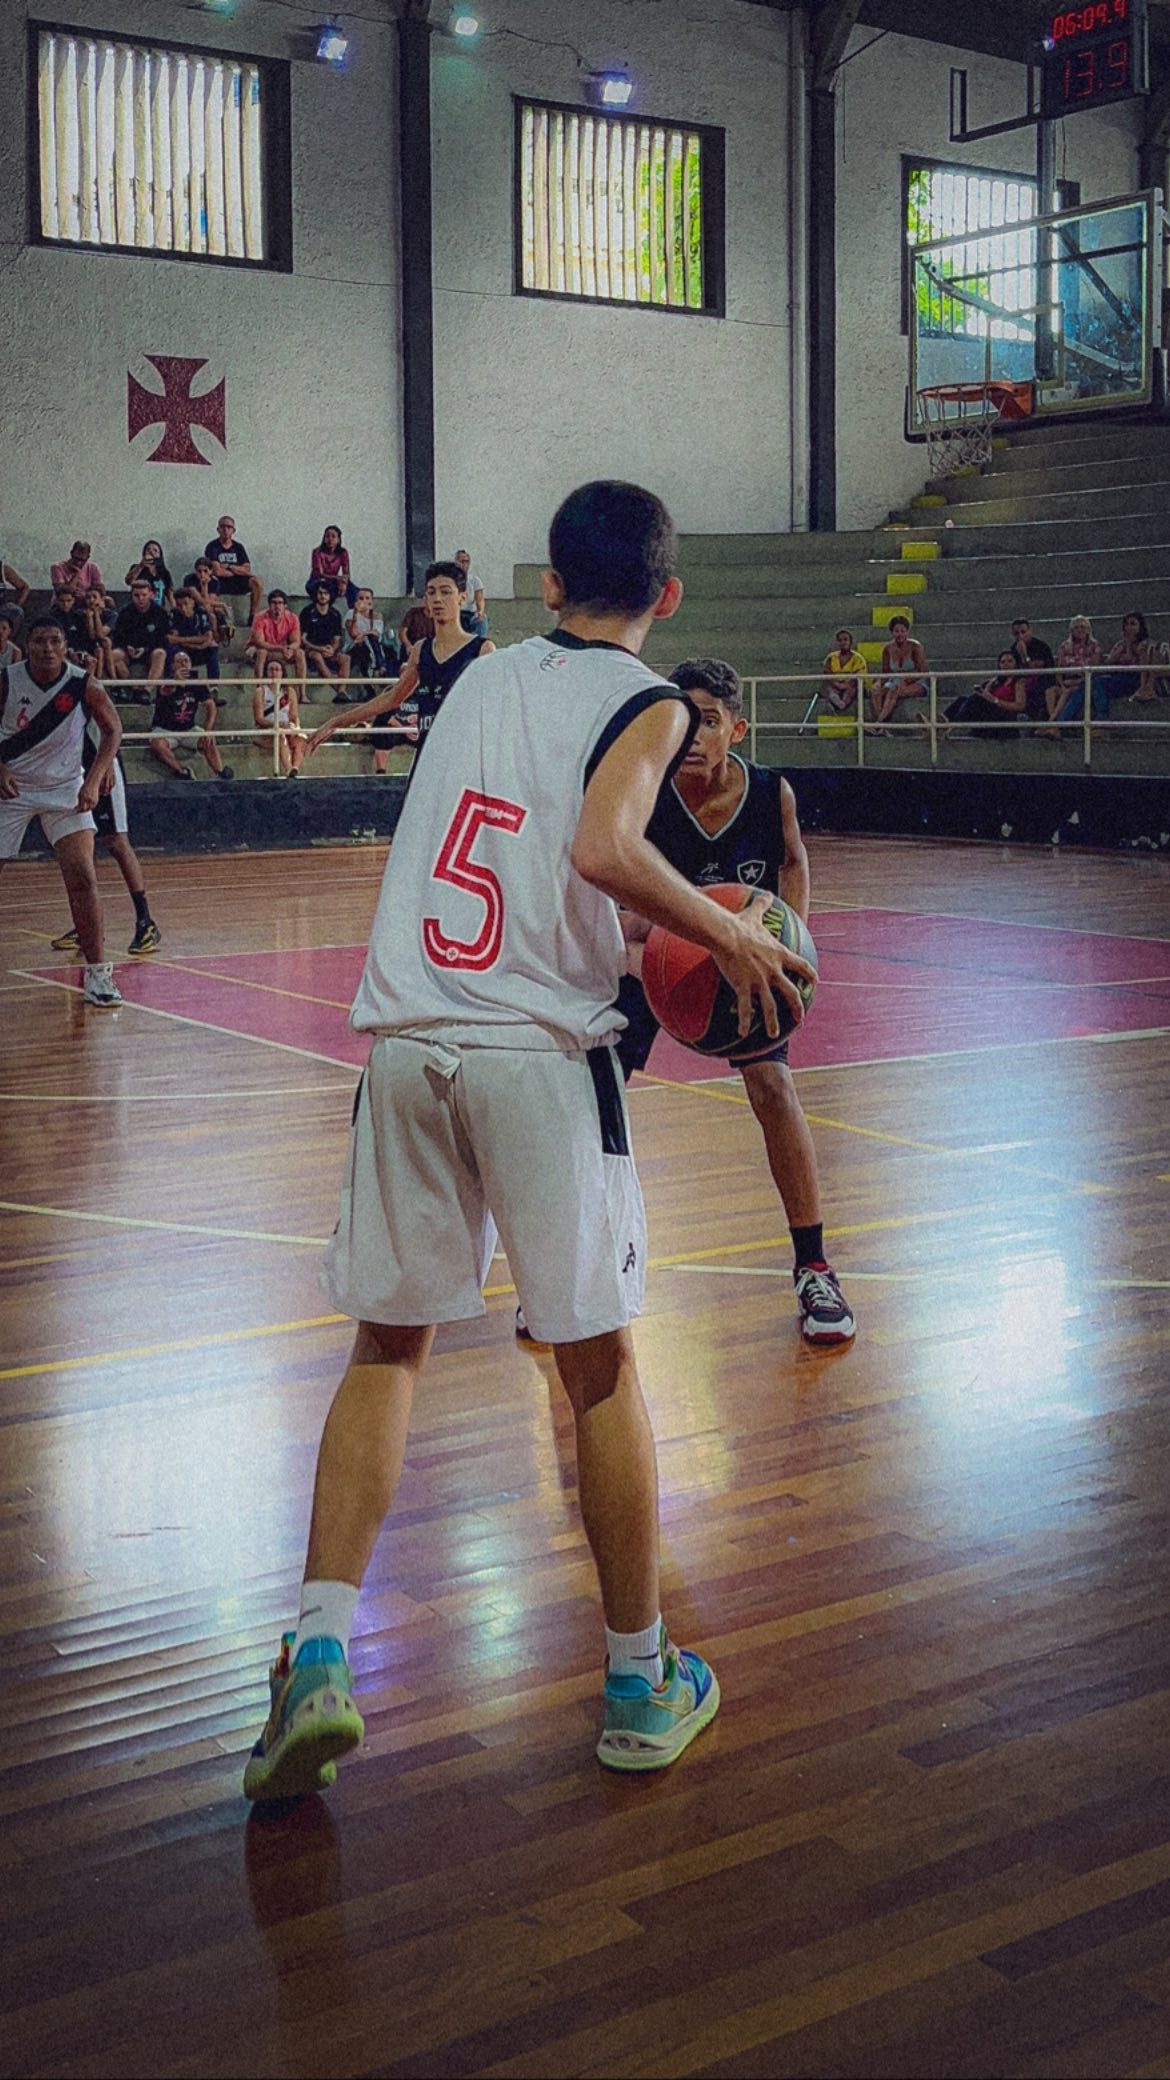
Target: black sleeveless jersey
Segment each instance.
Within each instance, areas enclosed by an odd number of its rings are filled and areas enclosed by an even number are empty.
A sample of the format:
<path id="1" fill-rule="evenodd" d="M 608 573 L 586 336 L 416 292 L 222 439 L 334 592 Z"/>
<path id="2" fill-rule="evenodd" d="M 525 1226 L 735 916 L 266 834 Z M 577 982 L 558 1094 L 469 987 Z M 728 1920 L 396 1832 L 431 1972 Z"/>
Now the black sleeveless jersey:
<path id="1" fill-rule="evenodd" d="M 479 656 L 486 638 L 475 636 L 445 661 L 435 657 L 432 638 L 425 638 L 421 648 L 418 661 L 419 686 L 403 705 L 402 713 L 417 718 L 418 734 L 417 757 L 444 700 L 467 666 Z"/>
<path id="2" fill-rule="evenodd" d="M 752 764 L 732 752 L 729 756 L 744 769 L 747 782 L 739 804 L 721 830 L 713 835 L 706 832 L 684 804 L 673 780 L 663 786 L 645 834 L 687 881 L 698 886 L 737 882 L 778 892 L 780 873 L 785 861 L 780 801 L 781 774 L 777 771 Z"/>

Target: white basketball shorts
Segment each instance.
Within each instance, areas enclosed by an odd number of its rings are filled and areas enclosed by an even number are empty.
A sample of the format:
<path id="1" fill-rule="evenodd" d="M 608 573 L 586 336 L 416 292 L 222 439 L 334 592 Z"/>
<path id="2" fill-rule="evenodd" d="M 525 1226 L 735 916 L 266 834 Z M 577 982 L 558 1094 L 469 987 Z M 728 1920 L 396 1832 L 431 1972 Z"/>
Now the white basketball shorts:
<path id="1" fill-rule="evenodd" d="M 486 1312 L 482 1295 L 498 1230 L 529 1327 L 539 1341 L 572 1343 L 624 1326 L 642 1310 L 646 1250 L 645 1209 L 629 1143 L 623 1081 L 611 1049 L 602 1047 L 579 1056 L 478 1046 L 463 1048 L 394 1036 L 376 1038 L 357 1099 L 337 1226 L 325 1258 L 322 1281 L 335 1307 L 357 1319 L 405 1327 L 472 1319 Z"/>
<path id="2" fill-rule="evenodd" d="M 0 861 L 15 859 L 18 855 L 26 832 L 31 822 L 38 816 L 45 836 L 51 847 L 78 831 L 95 829 L 94 818 L 89 812 L 78 812 L 76 808 L 38 808 L 18 798 L 0 800 Z"/>

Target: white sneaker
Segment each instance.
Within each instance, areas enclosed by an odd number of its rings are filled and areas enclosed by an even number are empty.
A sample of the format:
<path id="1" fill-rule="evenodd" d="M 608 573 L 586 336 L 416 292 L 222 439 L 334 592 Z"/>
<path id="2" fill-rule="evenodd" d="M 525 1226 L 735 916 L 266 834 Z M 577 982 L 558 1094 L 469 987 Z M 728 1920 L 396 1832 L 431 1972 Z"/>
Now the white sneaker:
<path id="1" fill-rule="evenodd" d="M 94 1006 L 104 1008 L 113 1008 L 122 1004 L 123 999 L 113 979 L 112 963 L 100 963 L 86 965 L 84 980 L 84 1002 Z"/>

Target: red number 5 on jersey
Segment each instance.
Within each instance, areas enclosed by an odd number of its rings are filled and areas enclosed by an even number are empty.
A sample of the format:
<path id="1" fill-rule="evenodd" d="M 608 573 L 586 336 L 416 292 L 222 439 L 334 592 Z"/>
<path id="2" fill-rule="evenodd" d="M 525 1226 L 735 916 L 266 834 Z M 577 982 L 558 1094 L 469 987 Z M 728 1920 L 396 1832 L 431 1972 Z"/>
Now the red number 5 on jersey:
<path id="1" fill-rule="evenodd" d="M 486 908 L 483 922 L 474 940 L 461 940 L 445 934 L 436 916 L 424 916 L 422 923 L 423 948 L 429 960 L 440 968 L 488 971 L 500 956 L 504 923 L 504 898 L 497 875 L 489 867 L 471 858 L 473 846 L 483 826 L 511 834 L 519 833 L 528 814 L 527 808 L 465 788 L 441 846 L 431 876 L 479 898 Z"/>

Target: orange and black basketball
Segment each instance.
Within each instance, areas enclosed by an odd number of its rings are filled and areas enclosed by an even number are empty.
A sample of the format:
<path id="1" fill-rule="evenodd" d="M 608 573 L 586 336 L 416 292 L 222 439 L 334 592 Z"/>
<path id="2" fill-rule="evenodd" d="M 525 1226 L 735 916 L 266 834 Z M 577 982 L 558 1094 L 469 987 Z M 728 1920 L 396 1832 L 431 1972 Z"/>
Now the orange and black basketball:
<path id="1" fill-rule="evenodd" d="M 759 1009 L 747 1036 L 739 1037 L 737 999 L 709 953 L 689 940 L 655 926 L 645 943 L 641 978 L 649 1005 L 664 1030 L 695 1052 L 741 1064 L 767 1056 L 793 1029 L 795 1021 L 783 997 L 776 993 L 780 1035 L 769 1035 Z M 776 895 L 761 920 L 781 944 L 816 966 L 816 949 L 809 931 L 797 913 Z M 718 884 L 702 891 L 727 910 L 739 913 L 759 891 L 740 884 Z M 813 999 L 815 983 L 792 975 L 807 1013 Z"/>

